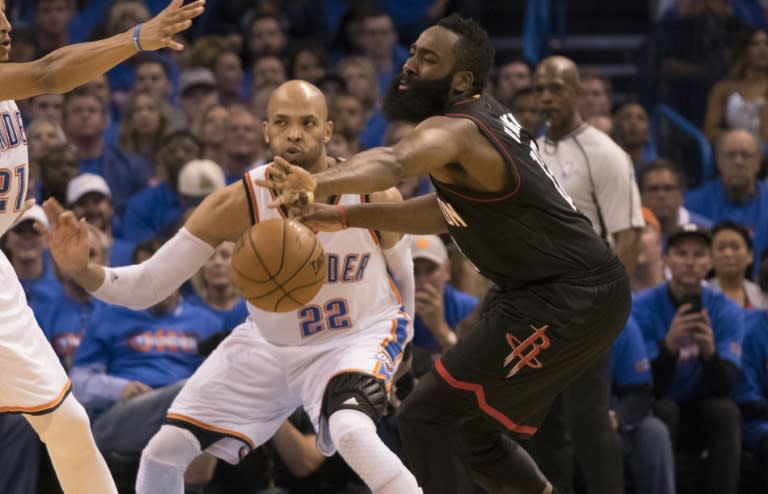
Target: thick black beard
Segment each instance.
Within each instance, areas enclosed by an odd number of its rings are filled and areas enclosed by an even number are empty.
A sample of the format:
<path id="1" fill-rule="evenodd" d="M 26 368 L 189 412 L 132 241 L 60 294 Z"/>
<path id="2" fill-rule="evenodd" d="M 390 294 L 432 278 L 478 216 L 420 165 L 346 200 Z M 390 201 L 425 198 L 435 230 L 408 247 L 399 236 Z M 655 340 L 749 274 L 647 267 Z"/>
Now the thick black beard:
<path id="1" fill-rule="evenodd" d="M 442 114 L 451 96 L 451 85 L 453 73 L 442 78 L 431 80 L 408 80 L 408 90 L 399 90 L 400 78 L 396 76 L 392 81 L 384 98 L 382 109 L 386 118 L 391 121 L 399 120 L 417 124 L 430 117 Z"/>

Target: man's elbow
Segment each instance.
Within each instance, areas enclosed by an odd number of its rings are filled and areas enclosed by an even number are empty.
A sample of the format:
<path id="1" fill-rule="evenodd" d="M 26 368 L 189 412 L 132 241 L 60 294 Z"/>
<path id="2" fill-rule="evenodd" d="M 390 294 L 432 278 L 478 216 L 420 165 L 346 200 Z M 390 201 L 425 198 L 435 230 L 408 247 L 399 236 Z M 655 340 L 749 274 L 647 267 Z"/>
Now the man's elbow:
<path id="1" fill-rule="evenodd" d="M 65 68 L 62 68 L 54 52 L 43 57 L 29 64 L 33 65 L 32 69 L 36 74 L 33 79 L 38 82 L 37 92 L 44 94 L 49 93 L 65 93 L 75 88 L 74 84 L 67 84 L 67 78 L 63 76 Z"/>

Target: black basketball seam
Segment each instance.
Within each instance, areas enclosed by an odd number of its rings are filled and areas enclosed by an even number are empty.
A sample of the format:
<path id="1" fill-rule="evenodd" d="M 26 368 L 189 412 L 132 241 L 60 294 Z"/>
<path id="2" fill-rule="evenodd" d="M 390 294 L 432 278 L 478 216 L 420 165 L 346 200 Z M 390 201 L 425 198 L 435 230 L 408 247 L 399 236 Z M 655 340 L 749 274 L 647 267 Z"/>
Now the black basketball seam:
<path id="1" fill-rule="evenodd" d="M 257 300 L 272 294 L 278 290 L 282 291 L 284 295 L 288 293 L 284 288 L 282 283 L 278 282 L 275 275 L 273 275 L 259 254 L 256 248 L 251 235 L 250 229 L 247 233 L 248 241 L 251 247 L 252 252 L 261 265 L 264 270 L 268 275 L 269 279 L 264 281 L 252 280 L 258 283 L 264 283 L 271 281 L 275 286 L 275 288 L 266 294 L 262 294 L 258 297 L 247 297 L 251 300 Z M 282 270 L 284 253 L 285 253 L 285 226 L 283 221 L 282 228 L 283 232 L 282 236 L 283 240 L 281 252 L 281 263 L 279 268 L 276 272 L 277 275 Z M 242 275 L 240 271 L 236 269 L 237 272 Z M 278 300 L 282 300 L 285 297 L 282 297 Z M 243 276 L 246 278 L 251 279 L 250 278 Z"/>
<path id="2" fill-rule="evenodd" d="M 310 253 L 306 260 L 295 270 L 295 272 L 281 283 L 278 283 L 274 277 L 269 281 L 272 281 L 287 295 L 293 291 L 289 292 L 284 289 L 283 286 L 291 281 L 304 267 L 308 263 L 315 251 L 315 248 L 319 242 L 318 242 L 317 238 L 313 236 L 314 241 L 313 248 Z M 274 293 L 275 289 L 268 293 L 270 294 Z M 285 248 L 283 248 L 283 255 L 285 251 Z M 310 286 L 308 285 L 303 285 L 302 287 Z M 256 298 L 256 299 L 261 298 L 261 296 Z M 284 244 L 285 247 L 285 241 Z"/>
<path id="3" fill-rule="evenodd" d="M 317 283 L 317 282 L 307 284 L 296 287 L 289 291 L 285 289 L 284 285 L 288 283 L 299 274 L 299 273 L 312 258 L 319 242 L 315 236 L 312 237 L 314 241 L 312 248 L 305 260 L 287 279 L 282 282 L 278 282 L 276 275 L 280 273 L 285 263 L 286 241 L 287 232 L 286 223 L 286 219 L 282 223 L 282 240 L 281 259 L 279 268 L 274 275 L 271 272 L 259 254 L 254 243 L 249 231 L 247 237 L 252 251 L 264 270 L 269 276 L 268 280 L 260 281 L 246 276 L 234 266 L 233 267 L 239 275 L 248 280 L 258 283 L 265 283 L 270 281 L 275 285 L 274 289 L 257 297 L 245 297 L 254 301 L 272 295 L 279 290 L 283 292 L 283 296 L 279 298 L 272 311 L 276 312 L 282 302 L 287 298 L 291 300 L 297 305 L 303 305 L 300 301 L 296 300 L 291 294 L 295 291 L 311 286 Z"/>
<path id="4" fill-rule="evenodd" d="M 285 284 L 286 283 L 293 279 L 305 266 L 309 262 L 313 256 L 316 247 L 318 243 L 317 238 L 313 236 L 314 244 L 313 242 L 313 247 L 305 260 L 295 271 L 292 275 L 285 280 Z"/>
<path id="5" fill-rule="evenodd" d="M 256 248 L 253 242 L 250 229 L 247 234 L 248 241 L 251 247 L 252 251 L 264 270 L 269 276 L 269 281 L 274 281 L 275 277 L 271 272 L 264 261 L 263 261 Z M 279 273 L 279 269 L 277 272 Z"/>

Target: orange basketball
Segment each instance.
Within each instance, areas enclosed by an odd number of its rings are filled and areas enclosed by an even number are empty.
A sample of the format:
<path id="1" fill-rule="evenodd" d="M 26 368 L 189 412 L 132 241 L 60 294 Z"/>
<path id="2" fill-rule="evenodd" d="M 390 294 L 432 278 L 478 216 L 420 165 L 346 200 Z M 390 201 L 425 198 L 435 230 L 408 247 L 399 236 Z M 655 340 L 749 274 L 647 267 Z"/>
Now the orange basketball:
<path id="1" fill-rule="evenodd" d="M 297 222 L 283 219 L 271 219 L 256 224 L 241 236 L 235 246 L 231 262 L 236 284 L 245 298 L 254 306 L 269 312 L 287 312 L 298 309 L 310 302 L 317 294 L 325 281 L 326 263 L 323 247 L 309 228 Z"/>

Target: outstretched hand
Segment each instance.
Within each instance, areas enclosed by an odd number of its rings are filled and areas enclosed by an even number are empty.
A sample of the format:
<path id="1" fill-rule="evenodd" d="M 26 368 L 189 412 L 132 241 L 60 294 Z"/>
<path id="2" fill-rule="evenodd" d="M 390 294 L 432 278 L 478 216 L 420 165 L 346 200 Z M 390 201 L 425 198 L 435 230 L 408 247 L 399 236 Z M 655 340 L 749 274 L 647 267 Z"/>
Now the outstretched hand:
<path id="1" fill-rule="evenodd" d="M 293 165 L 281 157 L 275 157 L 273 165 L 266 176 L 265 180 L 256 180 L 255 184 L 272 189 L 279 195 L 269 206 L 276 209 L 279 205 L 304 207 L 309 204 L 314 202 L 314 193 L 316 186 L 316 182 L 310 173 L 301 167 Z"/>
<path id="2" fill-rule="evenodd" d="M 310 203 L 295 207 L 290 209 L 290 216 L 307 226 L 315 232 L 335 232 L 347 228 L 341 215 L 337 207 L 328 204 L 320 203 Z"/>
<path id="3" fill-rule="evenodd" d="M 78 221 L 75 217 L 73 212 L 65 209 L 53 198 L 49 198 L 42 205 L 50 224 L 50 231 L 40 225 L 37 230 L 48 239 L 49 249 L 56 263 L 63 272 L 71 274 L 84 270 L 88 266 L 89 258 L 88 231 L 84 218 Z"/>
<path id="4" fill-rule="evenodd" d="M 139 43 L 142 49 L 146 51 L 152 51 L 167 48 L 179 51 L 183 49 L 183 45 L 171 39 L 174 35 L 189 28 L 192 23 L 192 19 L 202 14 L 204 10 L 205 0 L 197 0 L 187 5 L 183 5 L 183 0 L 172 0 L 166 8 L 153 18 L 144 23 L 140 30 Z"/>

